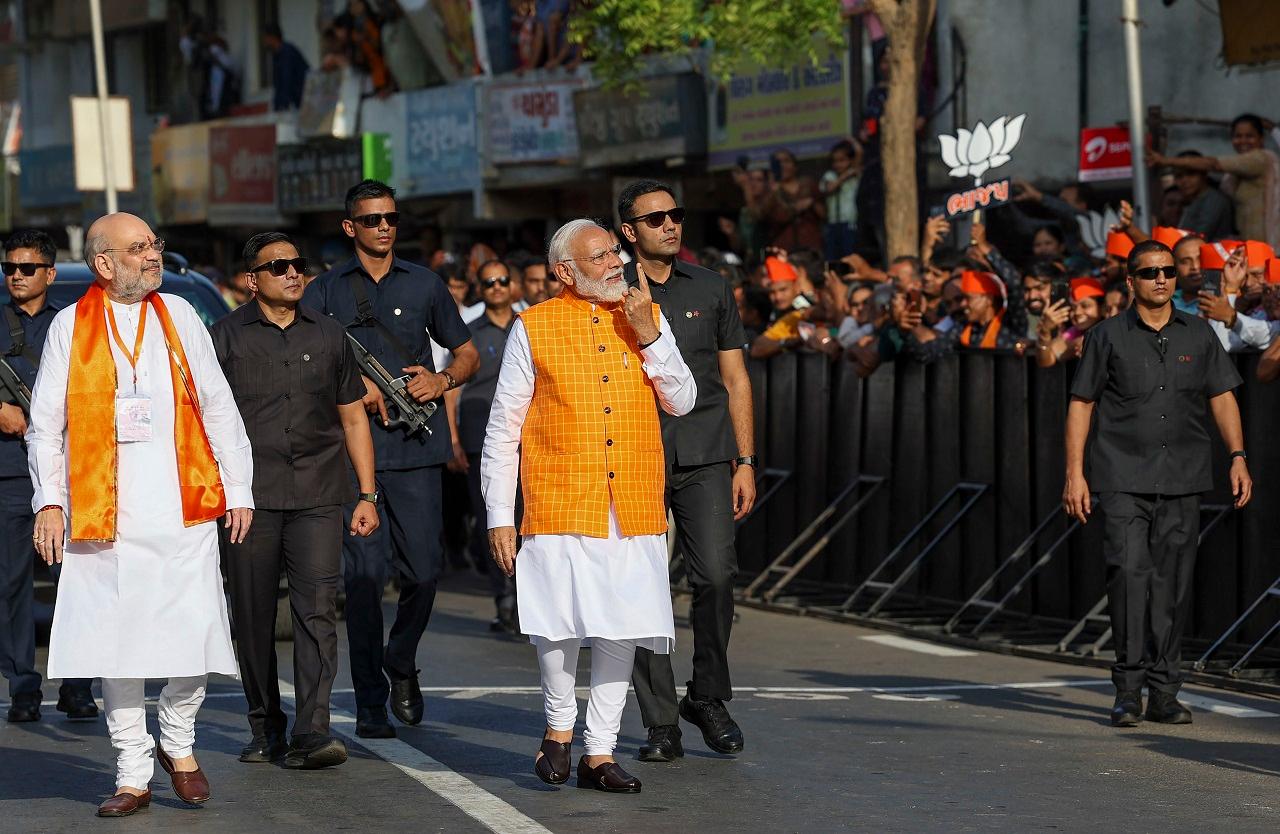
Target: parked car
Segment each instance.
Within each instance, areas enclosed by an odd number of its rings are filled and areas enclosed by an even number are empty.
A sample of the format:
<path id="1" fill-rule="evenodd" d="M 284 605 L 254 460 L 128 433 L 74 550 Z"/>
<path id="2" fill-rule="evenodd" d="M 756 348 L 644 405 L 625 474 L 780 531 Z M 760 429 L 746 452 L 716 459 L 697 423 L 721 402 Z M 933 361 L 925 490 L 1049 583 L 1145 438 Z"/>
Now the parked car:
<path id="1" fill-rule="evenodd" d="M 165 253 L 164 275 L 160 291 L 179 296 L 190 302 L 207 326 L 212 324 L 231 310 L 212 281 L 188 267 L 185 259 L 172 253 Z M 93 281 L 92 275 L 87 265 L 81 262 L 58 262 L 56 278 L 49 288 L 49 296 L 52 302 L 63 308 L 77 302 Z M 8 303 L 9 298 L 7 290 L 0 283 L 0 304 Z"/>

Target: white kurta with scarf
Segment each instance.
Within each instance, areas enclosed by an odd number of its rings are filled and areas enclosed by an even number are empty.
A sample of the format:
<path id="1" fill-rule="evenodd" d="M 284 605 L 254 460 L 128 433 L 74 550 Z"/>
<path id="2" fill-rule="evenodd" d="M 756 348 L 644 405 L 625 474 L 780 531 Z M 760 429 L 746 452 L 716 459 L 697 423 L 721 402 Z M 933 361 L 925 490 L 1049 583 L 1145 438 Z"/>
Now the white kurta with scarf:
<path id="1" fill-rule="evenodd" d="M 150 305 L 107 302 L 113 307 L 121 341 L 132 349 L 142 311 L 148 316 L 137 368 L 137 392 L 151 398 L 152 440 L 118 443 L 118 513 L 116 542 L 68 542 L 63 559 L 50 643 L 49 678 L 151 678 L 192 677 L 212 673 L 238 675 L 219 565 L 218 520 L 184 527 L 174 437 L 173 386 L 162 324 Z M 230 390 L 218 364 L 207 329 L 189 303 L 175 295 L 162 296 L 181 342 L 196 386 L 206 430 L 219 468 L 229 508 L 252 507 L 252 462 L 250 444 Z M 50 326 L 34 391 L 27 439 L 34 492 L 33 509 L 55 504 L 68 509 L 66 396 L 76 305 L 60 311 Z M 115 361 L 119 393 L 132 393 L 134 372 L 128 357 L 107 337 Z M 105 438 L 115 427 L 101 426 Z"/>
<path id="2" fill-rule="evenodd" d="M 614 509 L 611 505 L 609 536 L 603 539 L 571 534 L 544 534 L 524 537 L 516 561 L 517 600 L 521 630 L 532 638 L 555 641 L 596 637 L 613 640 L 631 640 L 656 653 L 669 653 L 674 643 L 674 624 L 669 587 L 668 556 L 665 534 L 622 537 Z M 514 526 L 520 435 L 537 385 L 530 343 L 522 320 L 517 319 L 508 337 L 482 453 L 482 484 L 490 527 Z M 653 383 L 660 408 L 678 417 L 689 412 L 696 402 L 696 385 L 664 318 L 660 320 L 660 338 L 642 351 L 644 372 Z"/>

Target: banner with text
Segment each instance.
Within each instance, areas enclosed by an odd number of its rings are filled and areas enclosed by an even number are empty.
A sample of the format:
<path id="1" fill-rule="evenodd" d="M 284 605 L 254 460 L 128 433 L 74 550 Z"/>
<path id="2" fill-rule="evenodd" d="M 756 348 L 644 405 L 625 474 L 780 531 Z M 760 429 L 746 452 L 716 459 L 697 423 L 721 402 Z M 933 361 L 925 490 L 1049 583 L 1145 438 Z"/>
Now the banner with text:
<path id="1" fill-rule="evenodd" d="M 260 222 L 276 222 L 280 219 L 276 199 L 276 125 L 270 124 L 246 126 L 216 126 L 209 129 L 209 225 L 240 226 Z"/>
<path id="2" fill-rule="evenodd" d="M 497 82 L 485 87 L 485 126 L 487 159 L 490 163 L 547 162 L 576 159 L 579 151 L 573 99 L 574 92 L 585 87 L 583 79 L 548 82 Z"/>
<path id="3" fill-rule="evenodd" d="M 1080 135 L 1080 152 L 1078 177 L 1081 182 L 1088 182 L 1127 179 L 1132 176 L 1132 158 L 1129 128 L 1121 127 L 1103 127 L 1099 128 L 1082 128 Z"/>
<path id="4" fill-rule="evenodd" d="M 466 192 L 479 187 L 481 181 L 477 134 L 476 87 L 466 81 L 447 86 L 417 90 L 405 94 L 406 119 L 407 173 L 399 179 L 406 196 L 430 195 Z"/>
<path id="5" fill-rule="evenodd" d="M 825 156 L 832 145 L 850 135 L 850 116 L 848 55 L 833 51 L 817 66 L 804 62 L 781 68 L 764 68 L 735 76 L 713 90 L 709 106 L 709 167 L 724 168 L 732 166 L 741 155 L 754 161 L 766 160 L 774 150 L 786 148 L 800 158 Z"/>

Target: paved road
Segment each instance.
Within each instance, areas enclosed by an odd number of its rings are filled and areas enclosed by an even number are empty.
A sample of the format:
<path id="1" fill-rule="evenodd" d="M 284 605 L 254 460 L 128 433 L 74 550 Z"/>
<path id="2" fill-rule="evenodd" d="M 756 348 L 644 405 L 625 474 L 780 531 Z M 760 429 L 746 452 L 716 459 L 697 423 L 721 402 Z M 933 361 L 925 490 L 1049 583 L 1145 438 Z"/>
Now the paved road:
<path id="1" fill-rule="evenodd" d="M 709 752 L 686 725 L 687 758 L 668 766 L 629 762 L 644 734 L 633 699 L 626 714 L 619 756 L 645 782 L 642 795 L 617 797 L 541 784 L 530 770 L 543 722 L 533 649 L 522 641 L 487 634 L 488 605 L 478 581 L 454 575 L 447 580 L 420 657 L 428 720 L 391 741 L 352 747 L 352 760 L 338 769 L 307 773 L 239 764 L 235 757 L 247 736 L 236 682 L 218 678 L 200 715 L 196 751 L 212 783 L 214 799 L 199 810 L 182 807 L 159 772 L 152 808 L 125 821 L 97 821 L 92 810 L 112 788 L 112 755 L 103 724 L 70 724 L 49 706 L 40 725 L 0 725 L 0 832 L 103 830 L 216 832 L 275 831 L 607 832 L 1042 831 L 1130 830 L 1255 832 L 1280 828 L 1280 701 L 1201 689 L 1188 690 L 1197 705 L 1195 726 L 1112 730 L 1105 717 L 1113 693 L 1098 670 L 990 654 L 971 654 L 846 625 L 743 609 L 735 631 L 733 657 L 738 696 L 730 706 L 747 736 L 746 754 L 731 760 Z M 345 656 L 335 695 L 335 730 L 351 733 L 353 704 Z M 677 669 L 688 669 L 689 632 L 682 626 Z"/>

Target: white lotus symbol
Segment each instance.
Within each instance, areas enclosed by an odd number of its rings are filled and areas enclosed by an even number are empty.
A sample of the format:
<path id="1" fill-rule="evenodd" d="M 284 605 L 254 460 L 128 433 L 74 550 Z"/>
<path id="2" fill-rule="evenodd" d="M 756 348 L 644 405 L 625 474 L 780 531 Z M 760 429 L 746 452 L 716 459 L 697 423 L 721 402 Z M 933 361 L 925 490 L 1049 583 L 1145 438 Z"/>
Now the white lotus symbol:
<path id="1" fill-rule="evenodd" d="M 1082 240 L 1092 256 L 1099 259 L 1105 258 L 1107 237 L 1113 226 L 1118 225 L 1119 218 L 1116 212 L 1112 207 L 1108 206 L 1103 214 L 1093 210 L 1076 216 L 1080 230 Z"/>
<path id="2" fill-rule="evenodd" d="M 987 171 L 1001 166 L 1010 161 L 1010 153 L 1019 140 L 1026 114 L 1021 114 L 1011 119 L 1003 115 L 988 126 L 979 122 L 973 131 L 961 128 L 955 136 L 939 134 L 942 158 L 949 168 L 949 176 L 980 178 Z"/>

